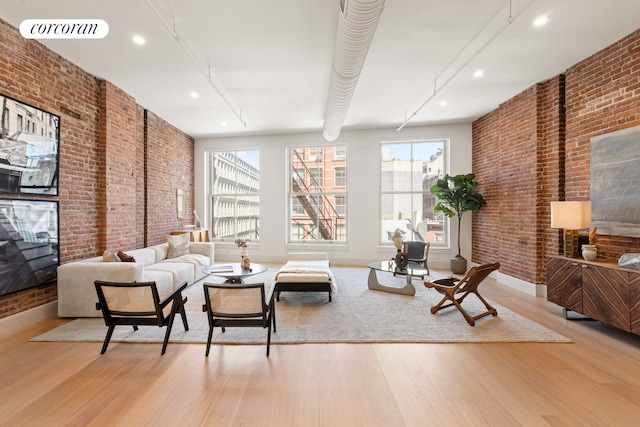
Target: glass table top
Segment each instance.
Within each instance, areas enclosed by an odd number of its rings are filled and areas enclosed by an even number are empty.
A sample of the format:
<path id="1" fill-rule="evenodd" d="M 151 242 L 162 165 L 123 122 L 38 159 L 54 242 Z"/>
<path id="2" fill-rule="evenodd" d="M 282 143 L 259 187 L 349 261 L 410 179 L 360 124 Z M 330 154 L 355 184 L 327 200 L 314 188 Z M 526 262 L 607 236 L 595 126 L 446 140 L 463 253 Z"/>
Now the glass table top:
<path id="1" fill-rule="evenodd" d="M 388 272 L 398 274 L 416 276 L 422 277 L 427 275 L 427 270 L 419 263 L 409 262 L 407 266 L 402 269 L 396 266 L 395 262 L 392 260 L 385 260 L 383 261 L 379 261 L 373 262 L 368 264 L 367 267 L 375 270 Z"/>

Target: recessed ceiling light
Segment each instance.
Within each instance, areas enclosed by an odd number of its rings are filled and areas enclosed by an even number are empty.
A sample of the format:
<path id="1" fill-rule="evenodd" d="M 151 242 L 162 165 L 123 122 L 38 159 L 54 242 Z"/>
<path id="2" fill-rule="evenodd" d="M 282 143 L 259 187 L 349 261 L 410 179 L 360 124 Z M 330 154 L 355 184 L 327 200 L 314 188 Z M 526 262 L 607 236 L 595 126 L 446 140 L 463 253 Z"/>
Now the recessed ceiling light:
<path id="1" fill-rule="evenodd" d="M 540 16 L 533 21 L 533 25 L 537 27 L 543 26 L 544 25 L 548 23 L 549 19 L 549 17 L 547 16 Z"/>
<path id="2" fill-rule="evenodd" d="M 439 105 L 441 106 L 445 106 L 447 105 L 447 101 L 444 100 L 440 102 Z"/>
<path id="3" fill-rule="evenodd" d="M 199 94 L 196 92 L 191 92 L 191 97 L 195 99 L 195 98 L 199 98 Z"/>
<path id="4" fill-rule="evenodd" d="M 138 35 L 134 35 L 132 39 L 135 44 L 139 45 L 143 45 L 147 42 L 146 41 L 142 36 Z"/>
<path id="5" fill-rule="evenodd" d="M 481 70 L 476 70 L 473 74 L 473 75 L 475 78 L 479 78 L 483 76 L 484 74 L 485 73 Z"/>
<path id="6" fill-rule="evenodd" d="M 221 124 L 220 125 L 224 127 L 225 126 L 227 126 L 227 122 L 223 121 L 219 123 Z"/>

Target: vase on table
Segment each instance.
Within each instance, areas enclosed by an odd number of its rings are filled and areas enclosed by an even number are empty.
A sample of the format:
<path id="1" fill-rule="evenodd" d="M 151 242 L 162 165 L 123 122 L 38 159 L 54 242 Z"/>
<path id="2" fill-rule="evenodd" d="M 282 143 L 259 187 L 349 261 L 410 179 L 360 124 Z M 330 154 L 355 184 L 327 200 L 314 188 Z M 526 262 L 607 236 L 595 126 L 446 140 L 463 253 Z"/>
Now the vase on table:
<path id="1" fill-rule="evenodd" d="M 250 268 L 250 262 L 249 258 L 247 254 L 247 247 L 242 245 L 241 250 L 241 266 L 243 270 L 249 270 Z"/>
<path id="2" fill-rule="evenodd" d="M 582 255 L 584 259 L 588 261 L 592 261 L 596 259 L 597 257 L 597 247 L 594 245 L 588 245 L 584 244 L 586 245 L 582 245 Z"/>

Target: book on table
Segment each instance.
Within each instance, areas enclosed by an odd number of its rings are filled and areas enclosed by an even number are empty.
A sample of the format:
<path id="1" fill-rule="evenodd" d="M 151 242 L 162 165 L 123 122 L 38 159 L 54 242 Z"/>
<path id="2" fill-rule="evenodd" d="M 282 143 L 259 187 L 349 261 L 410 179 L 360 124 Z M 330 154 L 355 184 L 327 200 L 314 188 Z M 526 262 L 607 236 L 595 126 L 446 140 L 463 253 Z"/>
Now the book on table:
<path id="1" fill-rule="evenodd" d="M 224 264 L 226 265 L 212 265 L 209 270 L 213 273 L 220 272 L 233 272 L 233 266 L 229 264 Z"/>

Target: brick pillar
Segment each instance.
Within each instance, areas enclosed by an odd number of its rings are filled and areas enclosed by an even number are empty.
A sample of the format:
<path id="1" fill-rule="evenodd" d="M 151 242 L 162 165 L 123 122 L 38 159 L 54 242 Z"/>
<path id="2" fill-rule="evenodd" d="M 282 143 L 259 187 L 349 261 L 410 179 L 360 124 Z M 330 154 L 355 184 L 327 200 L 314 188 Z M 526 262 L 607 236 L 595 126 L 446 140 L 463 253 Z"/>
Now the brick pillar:
<path id="1" fill-rule="evenodd" d="M 99 135 L 100 157 L 101 158 L 99 183 L 100 191 L 100 224 L 99 239 L 101 251 L 105 249 L 114 250 L 136 248 L 136 219 L 137 197 L 136 193 L 137 179 L 137 129 L 136 125 L 137 109 L 136 100 L 111 83 L 103 80 L 100 84 L 101 117 Z"/>

